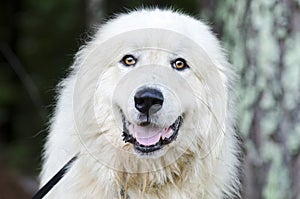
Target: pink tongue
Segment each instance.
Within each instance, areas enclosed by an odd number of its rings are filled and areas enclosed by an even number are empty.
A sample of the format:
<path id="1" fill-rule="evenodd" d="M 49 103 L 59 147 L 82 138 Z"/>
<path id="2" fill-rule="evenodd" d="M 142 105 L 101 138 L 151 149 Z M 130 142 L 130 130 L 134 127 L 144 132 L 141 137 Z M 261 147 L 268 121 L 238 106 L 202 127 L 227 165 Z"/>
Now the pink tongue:
<path id="1" fill-rule="evenodd" d="M 129 130 L 139 143 L 145 146 L 148 146 L 156 144 L 159 141 L 162 136 L 163 139 L 172 135 L 168 135 L 171 133 L 169 129 L 150 127 L 145 127 L 134 125 L 130 125 L 129 128 Z"/>

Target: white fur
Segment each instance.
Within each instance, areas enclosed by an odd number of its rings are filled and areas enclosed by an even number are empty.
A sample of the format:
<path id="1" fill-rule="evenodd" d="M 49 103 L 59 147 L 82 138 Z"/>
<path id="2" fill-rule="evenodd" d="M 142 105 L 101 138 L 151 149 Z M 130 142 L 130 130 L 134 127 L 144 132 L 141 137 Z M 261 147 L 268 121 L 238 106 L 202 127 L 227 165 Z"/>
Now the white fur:
<path id="1" fill-rule="evenodd" d="M 230 89 L 234 80 L 234 75 L 218 41 L 207 25 L 193 18 L 177 12 L 156 9 L 134 11 L 127 14 L 122 14 L 103 25 L 92 40 L 78 52 L 70 74 L 61 84 L 55 113 L 52 119 L 50 131 L 45 148 L 43 169 L 41 175 L 41 185 L 46 183 L 70 158 L 79 153 L 78 159 L 59 183 L 48 193 L 47 198 L 121 198 L 120 189 L 125 190 L 125 194 L 131 198 L 162 198 L 167 199 L 210 198 L 223 198 L 226 194 L 229 198 L 238 193 L 238 145 L 233 127 L 232 100 L 230 94 Z M 148 156 L 141 156 L 133 151 L 132 145 L 122 141 L 122 125 L 118 108 L 122 109 L 129 121 L 135 123 L 138 118 L 132 99 L 132 93 L 142 85 L 148 85 L 162 90 L 165 99 L 163 107 L 152 119 L 159 126 L 170 125 L 178 115 L 184 113 L 184 120 L 176 140 L 159 152 Z M 176 71 L 170 67 L 170 60 L 179 56 L 184 57 L 191 67 L 183 71 Z M 136 66 L 132 68 L 125 68 L 119 62 L 122 56 L 129 53 L 139 57 Z"/>

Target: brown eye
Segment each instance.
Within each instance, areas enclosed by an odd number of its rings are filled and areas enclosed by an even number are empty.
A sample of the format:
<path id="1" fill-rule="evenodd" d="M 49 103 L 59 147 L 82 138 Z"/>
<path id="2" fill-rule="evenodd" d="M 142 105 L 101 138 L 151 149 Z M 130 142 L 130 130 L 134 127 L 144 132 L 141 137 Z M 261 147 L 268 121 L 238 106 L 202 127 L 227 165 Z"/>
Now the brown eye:
<path id="1" fill-rule="evenodd" d="M 122 58 L 121 63 L 126 66 L 131 66 L 135 65 L 137 60 L 136 59 L 133 55 L 126 55 Z"/>
<path id="2" fill-rule="evenodd" d="M 175 60 L 171 62 L 173 68 L 180 71 L 181 70 L 183 70 L 190 67 L 186 64 L 186 61 L 182 58 L 179 58 L 175 59 Z"/>

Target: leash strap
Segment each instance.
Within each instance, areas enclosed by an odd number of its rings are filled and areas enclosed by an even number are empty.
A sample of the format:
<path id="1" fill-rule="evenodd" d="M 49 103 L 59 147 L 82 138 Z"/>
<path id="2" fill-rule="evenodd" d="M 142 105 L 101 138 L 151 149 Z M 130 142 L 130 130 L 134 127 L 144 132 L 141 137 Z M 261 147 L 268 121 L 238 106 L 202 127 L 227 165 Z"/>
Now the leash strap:
<path id="1" fill-rule="evenodd" d="M 72 165 L 72 163 L 76 160 L 78 156 L 76 155 L 65 164 L 50 180 L 40 189 L 39 190 L 32 198 L 33 199 L 40 199 L 44 197 L 56 184 L 60 181 Z"/>

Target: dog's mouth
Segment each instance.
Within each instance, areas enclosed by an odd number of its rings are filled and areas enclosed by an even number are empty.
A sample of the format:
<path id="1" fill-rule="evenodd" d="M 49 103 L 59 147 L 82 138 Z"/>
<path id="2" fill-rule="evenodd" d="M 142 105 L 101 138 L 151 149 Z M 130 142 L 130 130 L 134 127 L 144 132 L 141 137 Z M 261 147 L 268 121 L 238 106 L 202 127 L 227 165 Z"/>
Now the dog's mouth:
<path id="1" fill-rule="evenodd" d="M 176 119 L 174 123 L 167 128 L 164 128 L 160 127 L 150 124 L 146 126 L 141 126 L 136 124 L 132 124 L 128 121 L 124 115 L 123 116 L 123 140 L 125 143 L 129 143 L 133 144 L 135 150 L 140 153 L 145 154 L 147 154 L 161 149 L 175 140 L 178 134 L 178 132 L 182 123 L 182 116 L 180 116 Z"/>

